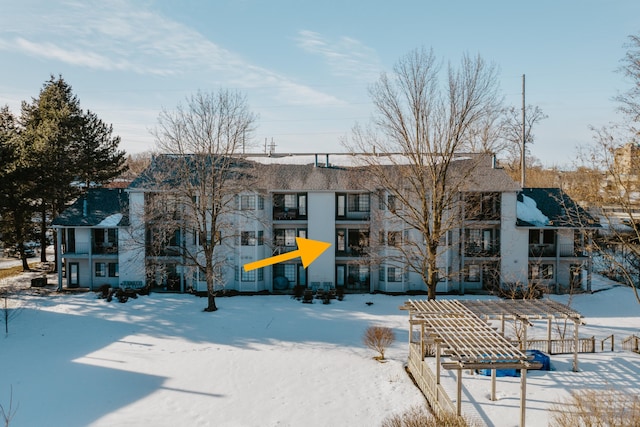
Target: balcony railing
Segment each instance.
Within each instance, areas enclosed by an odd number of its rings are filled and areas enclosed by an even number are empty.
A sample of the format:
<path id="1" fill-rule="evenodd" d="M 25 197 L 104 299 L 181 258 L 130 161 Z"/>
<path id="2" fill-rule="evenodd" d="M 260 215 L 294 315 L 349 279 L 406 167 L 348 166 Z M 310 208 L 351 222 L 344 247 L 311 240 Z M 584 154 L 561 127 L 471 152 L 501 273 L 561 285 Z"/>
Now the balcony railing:
<path id="1" fill-rule="evenodd" d="M 117 244 L 95 244 L 92 248 L 92 254 L 110 255 L 114 255 L 118 254 L 118 248 Z"/>
<path id="2" fill-rule="evenodd" d="M 582 257 L 587 256 L 584 248 L 580 246 L 576 246 L 570 243 L 557 245 L 553 244 L 529 244 L 529 257 L 539 258 L 546 257 L 556 257 L 556 248 L 558 248 L 558 257 Z"/>
<path id="3" fill-rule="evenodd" d="M 306 210 L 304 214 L 300 213 L 299 209 L 295 208 L 274 208 L 273 213 L 273 219 L 277 221 L 280 220 L 307 220 Z"/>
<path id="4" fill-rule="evenodd" d="M 500 253 L 500 248 L 499 244 L 491 244 L 486 246 L 479 245 L 472 243 L 467 243 L 465 246 L 465 257 L 489 257 L 498 256 Z"/>
<path id="5" fill-rule="evenodd" d="M 90 253 L 90 244 L 81 242 L 82 243 L 77 242 L 73 244 L 67 244 L 63 246 L 63 254 L 74 254 L 85 255 Z"/>

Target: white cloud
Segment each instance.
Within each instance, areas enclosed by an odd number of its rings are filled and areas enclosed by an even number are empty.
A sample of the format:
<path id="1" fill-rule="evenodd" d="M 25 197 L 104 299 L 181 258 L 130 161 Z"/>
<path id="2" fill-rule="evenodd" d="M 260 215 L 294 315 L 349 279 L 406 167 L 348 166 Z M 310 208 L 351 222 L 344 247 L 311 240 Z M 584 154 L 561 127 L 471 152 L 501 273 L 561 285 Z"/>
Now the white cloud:
<path id="1" fill-rule="evenodd" d="M 356 76 L 370 80 L 374 80 L 380 72 L 381 68 L 379 59 L 375 51 L 354 38 L 346 37 L 341 37 L 337 40 L 333 41 L 324 37 L 319 33 L 307 30 L 303 30 L 298 33 L 298 46 L 307 52 L 324 58 L 332 70 L 333 74 L 340 76 Z"/>
<path id="2" fill-rule="evenodd" d="M 341 103 L 336 98 L 307 86 L 301 85 L 282 75 L 255 65 L 205 37 L 200 33 L 180 23 L 167 18 L 147 8 L 144 3 L 134 3 L 121 0 L 105 2 L 68 2 L 54 7 L 43 1 L 29 12 L 29 7 L 11 6 L 11 20 L 6 16 L 0 18 L 0 50 L 22 53 L 29 56 L 58 61 L 75 66 L 110 71 L 132 72 L 143 75 L 170 76 L 205 75 L 214 84 L 227 85 L 231 82 L 240 89 L 261 88 L 267 83 L 278 91 L 279 101 L 293 104 L 310 103 L 316 105 Z M 34 9 L 39 9 L 37 14 L 32 13 Z"/>

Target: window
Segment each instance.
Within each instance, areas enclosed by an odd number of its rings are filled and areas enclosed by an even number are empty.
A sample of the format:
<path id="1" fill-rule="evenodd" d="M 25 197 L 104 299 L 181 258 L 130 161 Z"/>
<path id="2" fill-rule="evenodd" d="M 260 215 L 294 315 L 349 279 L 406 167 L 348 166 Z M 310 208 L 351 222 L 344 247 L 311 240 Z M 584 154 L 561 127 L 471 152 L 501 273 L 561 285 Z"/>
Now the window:
<path id="1" fill-rule="evenodd" d="M 402 282 L 404 274 L 404 270 L 403 268 L 395 267 L 387 267 L 387 282 Z"/>
<path id="2" fill-rule="evenodd" d="M 241 232 L 241 245 L 244 246 L 255 246 L 256 244 L 256 235 L 255 231 L 245 231 Z"/>
<path id="3" fill-rule="evenodd" d="M 255 270 L 247 271 L 240 267 L 241 273 L 241 281 L 244 282 L 253 282 L 257 280 L 260 281 L 264 280 L 264 270 L 265 269 L 261 268 Z"/>
<path id="4" fill-rule="evenodd" d="M 369 284 L 369 280 L 370 274 L 368 266 L 358 265 L 349 265 L 348 268 L 347 286 L 350 288 L 359 288 L 363 287 L 368 288 Z"/>
<path id="5" fill-rule="evenodd" d="M 496 255 L 499 250 L 499 241 L 500 229 L 465 229 L 465 255 L 470 256 L 481 256 Z"/>
<path id="6" fill-rule="evenodd" d="M 264 210 L 264 197 L 262 196 L 257 196 L 258 205 L 258 209 L 260 210 Z"/>
<path id="7" fill-rule="evenodd" d="M 344 217 L 346 216 L 345 203 L 345 198 L 347 197 L 343 194 L 338 194 L 337 197 L 336 207 L 337 211 L 336 213 L 337 217 Z"/>
<path id="8" fill-rule="evenodd" d="M 529 279 L 534 279 L 552 280 L 554 277 L 554 264 L 529 264 Z"/>
<path id="9" fill-rule="evenodd" d="M 544 279 L 553 279 L 554 275 L 554 271 L 553 264 L 543 264 L 541 267 L 541 278 Z"/>
<path id="10" fill-rule="evenodd" d="M 396 196 L 392 195 L 388 195 L 387 202 L 387 206 L 389 211 L 391 212 L 395 212 L 396 210 Z"/>
<path id="11" fill-rule="evenodd" d="M 345 230 L 341 229 L 342 230 L 337 230 L 336 243 L 336 250 L 339 252 L 344 252 L 346 249 L 346 247 Z"/>
<path id="12" fill-rule="evenodd" d="M 289 283 L 296 283 L 296 264 L 277 264 L 273 266 L 273 273 L 274 279 L 278 277 L 285 277 Z"/>
<path id="13" fill-rule="evenodd" d="M 275 246 L 280 247 L 284 247 L 291 248 L 296 247 L 296 234 L 300 237 L 306 237 L 306 229 L 298 229 L 292 228 L 290 229 L 278 229 L 274 230 L 274 234 Z M 295 233 L 298 232 L 298 234 Z"/>
<path id="14" fill-rule="evenodd" d="M 401 247 L 402 243 L 402 232 L 398 231 L 389 231 L 387 234 L 387 246 Z"/>
<path id="15" fill-rule="evenodd" d="M 307 214 L 307 205 L 306 194 L 299 194 L 298 197 L 298 214 L 301 216 L 306 216 Z"/>
<path id="16" fill-rule="evenodd" d="M 478 265 L 468 265 L 467 268 L 466 274 L 465 281 L 470 282 L 479 282 L 480 280 L 480 266 Z"/>
<path id="17" fill-rule="evenodd" d="M 378 191 L 378 208 L 381 210 L 388 210 L 394 213 L 397 208 L 398 210 L 397 201 L 397 196 L 390 194 L 386 195 L 384 191 Z"/>
<path id="18" fill-rule="evenodd" d="M 181 230 L 177 229 L 173 231 L 169 240 L 168 246 L 179 246 L 180 238 L 180 231 Z"/>
<path id="19" fill-rule="evenodd" d="M 240 209 L 243 210 L 255 210 L 256 208 L 256 196 L 254 195 L 241 195 L 240 198 Z"/>
<path id="20" fill-rule="evenodd" d="M 336 229 L 336 254 L 339 256 L 359 256 L 363 255 L 365 250 L 369 247 L 369 230 L 365 229 Z"/>
<path id="21" fill-rule="evenodd" d="M 107 264 L 99 262 L 101 263 L 95 263 L 95 277 L 106 277 L 106 265 Z"/>
<path id="22" fill-rule="evenodd" d="M 478 192 L 474 193 L 466 193 L 465 215 L 466 219 L 475 220 L 496 220 L 500 218 L 500 202 L 501 194 L 498 192 Z"/>
<path id="23" fill-rule="evenodd" d="M 370 212 L 370 199 L 369 194 L 348 194 L 348 211 L 353 212 Z"/>
<path id="24" fill-rule="evenodd" d="M 119 264 L 117 263 L 109 263 L 108 266 L 108 273 L 109 277 L 118 277 L 119 275 Z"/>
<path id="25" fill-rule="evenodd" d="M 305 219 L 307 214 L 307 193 L 290 193 L 286 194 L 273 194 L 273 216 L 275 220 L 288 220 Z"/>

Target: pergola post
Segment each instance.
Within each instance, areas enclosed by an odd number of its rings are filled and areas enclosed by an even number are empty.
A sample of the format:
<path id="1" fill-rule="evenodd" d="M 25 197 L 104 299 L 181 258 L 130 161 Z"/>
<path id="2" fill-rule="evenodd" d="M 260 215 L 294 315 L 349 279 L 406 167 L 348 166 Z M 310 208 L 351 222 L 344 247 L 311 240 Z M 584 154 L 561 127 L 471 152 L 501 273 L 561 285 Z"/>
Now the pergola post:
<path id="1" fill-rule="evenodd" d="M 497 370 L 495 369 L 491 369 L 491 398 L 492 402 L 497 400 L 496 395 L 496 382 Z"/>
<path id="2" fill-rule="evenodd" d="M 551 355 L 552 345 L 551 341 L 552 337 L 552 317 L 548 317 L 547 328 L 547 352 L 550 356 Z"/>
<path id="3" fill-rule="evenodd" d="M 521 319 L 523 329 L 523 333 L 522 335 L 523 339 L 521 343 L 521 350 L 526 350 L 527 348 L 527 339 L 528 321 L 525 319 Z"/>
<path id="4" fill-rule="evenodd" d="M 440 385 L 440 375 L 441 371 L 440 360 L 441 355 L 440 352 L 441 352 L 440 343 L 436 340 L 435 346 L 436 368 L 436 385 Z"/>
<path id="5" fill-rule="evenodd" d="M 521 388 L 520 411 L 520 427 L 524 427 L 525 425 L 526 400 L 526 377 L 527 369 L 521 369 Z"/>
<path id="6" fill-rule="evenodd" d="M 505 320 L 504 315 L 501 314 L 500 316 L 501 326 L 501 334 L 504 338 L 505 332 Z"/>
<path id="7" fill-rule="evenodd" d="M 462 368 L 458 368 L 457 371 L 457 392 L 456 411 L 456 415 L 461 416 L 462 414 L 461 408 L 462 404 Z"/>
<path id="8" fill-rule="evenodd" d="M 573 368 L 573 372 L 579 372 L 578 363 L 578 357 L 579 335 L 579 321 L 574 320 L 574 349 Z"/>
<path id="9" fill-rule="evenodd" d="M 420 336 L 421 359 L 421 361 L 424 361 L 425 357 L 425 350 L 424 331 L 425 333 L 424 323 L 421 323 Z"/>

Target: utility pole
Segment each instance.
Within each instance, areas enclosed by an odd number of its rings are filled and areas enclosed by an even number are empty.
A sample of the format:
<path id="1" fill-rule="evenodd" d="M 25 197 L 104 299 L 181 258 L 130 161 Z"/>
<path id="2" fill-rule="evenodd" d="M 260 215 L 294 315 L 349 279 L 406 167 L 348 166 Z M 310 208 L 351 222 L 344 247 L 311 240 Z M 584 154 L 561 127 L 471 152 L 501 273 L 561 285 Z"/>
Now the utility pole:
<path id="1" fill-rule="evenodd" d="M 522 78 L 522 139 L 521 162 L 521 185 L 524 189 L 526 180 L 526 164 L 525 160 L 526 154 L 526 132 L 525 99 L 525 76 L 523 73 Z"/>

